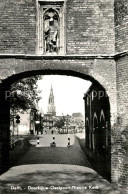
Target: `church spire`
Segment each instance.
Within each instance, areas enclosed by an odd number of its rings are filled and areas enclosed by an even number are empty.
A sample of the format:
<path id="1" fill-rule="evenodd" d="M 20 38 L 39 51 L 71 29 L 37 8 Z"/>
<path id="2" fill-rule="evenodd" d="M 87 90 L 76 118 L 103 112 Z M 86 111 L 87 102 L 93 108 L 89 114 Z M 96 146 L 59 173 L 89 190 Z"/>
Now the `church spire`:
<path id="1" fill-rule="evenodd" d="M 53 116 L 56 116 L 56 109 L 54 103 L 54 99 L 53 88 L 51 84 L 51 88 L 49 98 L 48 111 L 47 113 Z"/>

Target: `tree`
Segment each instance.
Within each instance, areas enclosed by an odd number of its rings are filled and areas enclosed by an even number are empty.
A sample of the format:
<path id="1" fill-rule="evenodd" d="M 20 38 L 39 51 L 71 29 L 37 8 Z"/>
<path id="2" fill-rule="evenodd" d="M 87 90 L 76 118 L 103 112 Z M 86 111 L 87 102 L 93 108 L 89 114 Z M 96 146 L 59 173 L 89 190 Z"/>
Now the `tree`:
<path id="1" fill-rule="evenodd" d="M 61 128 L 65 125 L 65 119 L 66 118 L 62 117 L 60 118 L 55 122 L 54 127 Z"/>
<path id="2" fill-rule="evenodd" d="M 36 90 L 38 89 L 37 81 L 40 79 L 42 79 L 42 76 L 37 75 L 32 77 L 22 79 L 12 84 L 11 89 L 10 105 L 11 109 L 15 109 L 16 112 L 22 112 L 26 111 L 31 108 L 32 108 L 36 109 L 38 101 L 42 98 L 39 96 L 40 92 L 40 91 Z"/>
<path id="3" fill-rule="evenodd" d="M 58 128 L 61 128 L 65 126 L 65 124 L 68 125 L 70 121 L 70 116 L 68 115 L 64 116 L 63 116 L 58 119 L 55 123 L 54 126 Z"/>

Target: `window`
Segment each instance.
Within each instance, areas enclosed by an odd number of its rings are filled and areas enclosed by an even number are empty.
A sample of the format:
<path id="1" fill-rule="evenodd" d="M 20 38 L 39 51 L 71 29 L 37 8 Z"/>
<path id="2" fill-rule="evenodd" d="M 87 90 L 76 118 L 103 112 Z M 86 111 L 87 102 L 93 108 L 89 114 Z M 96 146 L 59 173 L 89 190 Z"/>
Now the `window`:
<path id="1" fill-rule="evenodd" d="M 92 96 L 92 102 L 94 99 L 94 92 L 93 90 L 91 94 Z"/>
<path id="2" fill-rule="evenodd" d="M 50 55 L 61 55 L 65 53 L 65 44 L 64 46 L 65 40 L 65 35 L 64 31 L 65 17 L 64 12 L 65 14 L 65 6 L 64 1 L 58 1 L 56 0 L 54 1 L 38 0 L 37 7 L 38 10 L 37 15 L 38 20 L 37 23 L 37 43 L 38 41 L 37 48 L 37 54 Z"/>
<path id="3" fill-rule="evenodd" d="M 90 100 L 89 96 L 87 96 L 87 106 L 89 106 L 89 102 Z"/>

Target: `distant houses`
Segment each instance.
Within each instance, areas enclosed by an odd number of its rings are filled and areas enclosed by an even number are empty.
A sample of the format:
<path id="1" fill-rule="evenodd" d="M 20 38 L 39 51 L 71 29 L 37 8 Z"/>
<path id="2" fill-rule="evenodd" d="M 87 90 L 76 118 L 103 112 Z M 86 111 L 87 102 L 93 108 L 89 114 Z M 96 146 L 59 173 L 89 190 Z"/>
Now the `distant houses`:
<path id="1" fill-rule="evenodd" d="M 54 130 L 57 133 L 72 133 L 83 132 L 85 127 L 85 124 L 83 115 L 79 112 L 73 113 L 72 115 L 68 115 L 56 116 L 56 108 L 54 103 L 54 99 L 53 88 L 51 85 L 50 96 L 49 94 L 48 105 L 48 110 L 46 114 L 45 115 L 41 109 L 41 111 L 37 110 L 39 109 L 37 106 L 37 109 L 30 109 L 26 112 L 22 114 L 21 113 L 19 114 L 20 118 L 20 122 L 17 126 L 15 117 L 13 117 L 11 121 L 11 125 L 10 129 L 12 133 L 12 134 L 16 135 L 17 133 L 21 135 L 24 135 L 29 133 L 33 135 L 43 134 L 50 133 Z"/>

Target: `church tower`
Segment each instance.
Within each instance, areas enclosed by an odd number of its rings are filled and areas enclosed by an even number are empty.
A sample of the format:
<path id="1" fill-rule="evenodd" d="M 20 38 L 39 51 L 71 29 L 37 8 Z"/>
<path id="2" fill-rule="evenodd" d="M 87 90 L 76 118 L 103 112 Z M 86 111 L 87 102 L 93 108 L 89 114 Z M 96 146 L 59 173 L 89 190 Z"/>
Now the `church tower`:
<path id="1" fill-rule="evenodd" d="M 56 109 L 54 104 L 54 100 L 53 89 L 51 85 L 51 89 L 49 99 L 48 110 L 47 114 L 49 114 L 53 116 L 56 116 Z"/>

